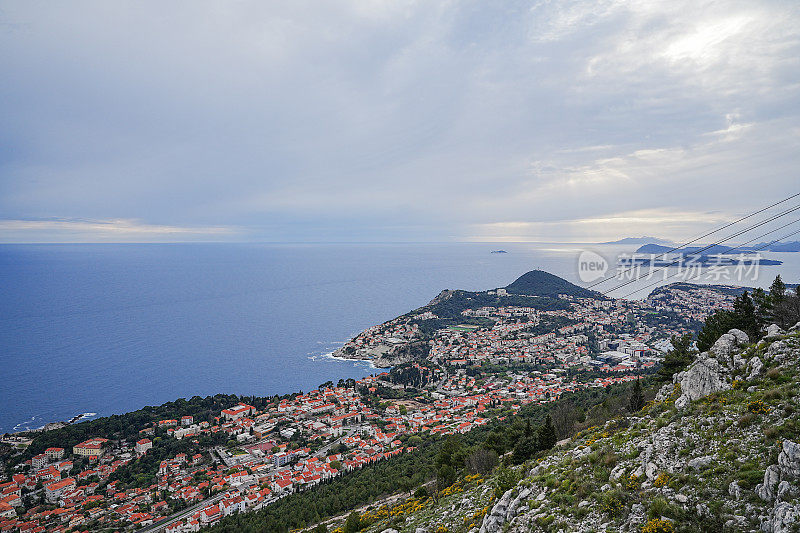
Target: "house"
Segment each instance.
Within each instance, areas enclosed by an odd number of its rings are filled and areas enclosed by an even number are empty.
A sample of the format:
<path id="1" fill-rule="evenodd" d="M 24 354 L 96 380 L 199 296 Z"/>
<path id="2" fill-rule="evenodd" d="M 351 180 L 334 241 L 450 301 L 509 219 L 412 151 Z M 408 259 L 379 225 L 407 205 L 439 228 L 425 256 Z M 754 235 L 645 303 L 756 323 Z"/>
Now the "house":
<path id="1" fill-rule="evenodd" d="M 235 407 L 223 410 L 220 414 L 228 421 L 237 420 L 245 416 L 256 412 L 255 407 L 248 405 L 244 404 L 240 404 Z"/>
<path id="2" fill-rule="evenodd" d="M 191 426 L 193 423 L 193 416 L 189 415 L 187 415 L 181 417 L 181 426 Z"/>
<path id="3" fill-rule="evenodd" d="M 52 447 L 45 450 L 45 454 L 50 461 L 59 460 L 63 458 L 65 452 L 64 448 L 56 447 Z"/>
<path id="4" fill-rule="evenodd" d="M 48 458 L 46 454 L 38 454 L 31 459 L 31 466 L 33 470 L 38 470 L 43 468 L 48 462 Z"/>
<path id="5" fill-rule="evenodd" d="M 204 526 L 213 524 L 219 521 L 223 516 L 222 512 L 218 505 L 213 505 L 203 509 L 200 514 L 200 521 Z"/>
<path id="6" fill-rule="evenodd" d="M 136 442 L 135 449 L 136 453 L 140 455 L 144 455 L 148 450 L 152 448 L 153 444 L 151 440 L 145 438 L 140 440 Z"/>
<path id="7" fill-rule="evenodd" d="M 270 486 L 273 492 L 281 494 L 282 493 L 288 493 L 292 491 L 292 481 L 287 479 L 279 479 L 272 482 Z"/>
<path id="8" fill-rule="evenodd" d="M 45 495 L 48 502 L 52 503 L 56 503 L 64 492 L 73 490 L 76 486 L 76 480 L 73 478 L 67 478 L 65 479 L 51 482 L 45 486 Z"/>
<path id="9" fill-rule="evenodd" d="M 96 458 L 103 454 L 103 447 L 108 440 L 103 438 L 93 438 L 78 444 L 73 447 L 73 454 L 83 457 L 92 457 Z"/>
<path id="10" fill-rule="evenodd" d="M 6 503 L 0 501 L 0 518 L 7 518 L 12 519 L 17 517 L 17 514 L 13 507 Z"/>

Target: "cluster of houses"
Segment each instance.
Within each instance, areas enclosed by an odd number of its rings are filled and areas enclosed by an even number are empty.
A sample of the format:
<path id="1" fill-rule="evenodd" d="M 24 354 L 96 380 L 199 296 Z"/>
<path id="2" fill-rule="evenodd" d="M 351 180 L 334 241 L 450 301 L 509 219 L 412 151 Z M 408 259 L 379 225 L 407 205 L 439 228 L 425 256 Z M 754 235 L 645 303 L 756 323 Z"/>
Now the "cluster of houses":
<path id="1" fill-rule="evenodd" d="M 682 316 L 701 321 L 711 314 L 720 309 L 731 310 L 735 299 L 735 294 L 733 290 L 720 290 L 700 285 L 691 285 L 683 283 L 678 283 L 659 288 L 647 297 L 646 302 L 654 309 L 675 312 Z M 728 289 L 735 289 L 733 286 Z"/>

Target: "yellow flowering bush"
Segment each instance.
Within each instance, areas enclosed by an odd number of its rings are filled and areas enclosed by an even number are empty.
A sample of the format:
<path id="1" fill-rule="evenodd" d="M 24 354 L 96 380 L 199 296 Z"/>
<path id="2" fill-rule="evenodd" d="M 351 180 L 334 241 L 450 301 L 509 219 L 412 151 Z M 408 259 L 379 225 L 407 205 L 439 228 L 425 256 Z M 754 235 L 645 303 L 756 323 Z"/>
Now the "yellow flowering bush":
<path id="1" fill-rule="evenodd" d="M 654 482 L 654 486 L 660 488 L 666 486 L 669 481 L 669 475 L 665 472 L 661 472 L 657 477 L 655 481 Z"/>
<path id="2" fill-rule="evenodd" d="M 673 523 L 667 520 L 659 519 L 652 519 L 642 526 L 641 533 L 674 533 L 675 529 Z"/>
<path id="3" fill-rule="evenodd" d="M 758 414 L 763 414 L 768 413 L 769 409 L 762 400 L 755 400 L 757 401 L 750 402 L 748 406 L 748 410 L 753 413 Z"/>
<path id="4" fill-rule="evenodd" d="M 639 477 L 634 474 L 630 474 L 624 481 L 624 486 L 626 490 L 633 490 L 640 486 Z"/>

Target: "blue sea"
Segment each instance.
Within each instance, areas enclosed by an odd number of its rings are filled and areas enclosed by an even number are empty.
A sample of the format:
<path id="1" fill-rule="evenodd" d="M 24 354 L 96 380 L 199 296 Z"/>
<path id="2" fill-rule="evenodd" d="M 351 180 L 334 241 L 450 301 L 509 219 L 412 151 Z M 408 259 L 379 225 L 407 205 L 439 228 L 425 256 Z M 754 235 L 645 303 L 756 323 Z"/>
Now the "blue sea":
<path id="1" fill-rule="evenodd" d="M 224 393 L 271 395 L 315 388 L 327 380 L 368 375 L 377 371 L 364 362 L 338 361 L 324 356 L 360 330 L 423 305 L 445 288 L 482 290 L 506 285 L 524 272 L 538 267 L 577 282 L 576 258 L 580 248 L 570 245 L 503 244 L 506 254 L 490 253 L 498 244 L 87 244 L 9 245 L 0 245 L 0 433 L 33 428 L 88 412 L 90 417 L 121 413 L 179 398 Z"/>

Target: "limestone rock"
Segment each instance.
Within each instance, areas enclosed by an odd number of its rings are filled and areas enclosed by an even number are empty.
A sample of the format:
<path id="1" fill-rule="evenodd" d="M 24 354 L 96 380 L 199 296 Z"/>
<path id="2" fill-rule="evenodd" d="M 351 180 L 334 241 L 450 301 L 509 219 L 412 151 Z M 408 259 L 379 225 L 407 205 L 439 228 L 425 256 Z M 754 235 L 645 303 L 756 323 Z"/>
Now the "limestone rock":
<path id="1" fill-rule="evenodd" d="M 729 495 L 731 495 L 734 499 L 739 500 L 741 497 L 741 490 L 737 482 L 736 481 L 732 481 L 729 485 L 728 490 Z"/>
<path id="2" fill-rule="evenodd" d="M 509 521 L 512 520 L 520 506 L 521 502 L 527 500 L 531 493 L 531 488 L 524 488 L 519 494 L 509 505 L 506 511 L 505 517 L 505 521 Z"/>
<path id="3" fill-rule="evenodd" d="M 675 377 L 680 377 L 681 396 L 675 404 L 677 408 L 682 409 L 690 402 L 716 392 L 730 389 L 730 384 L 726 379 L 726 370 L 717 359 L 711 358 L 702 353 L 697 359 L 687 370 Z M 730 339 L 736 339 L 731 334 Z"/>
<path id="4" fill-rule="evenodd" d="M 793 495 L 794 491 L 793 487 L 786 480 L 782 480 L 779 484 L 777 488 L 776 501 L 785 501 L 789 499 Z"/>
<path id="5" fill-rule="evenodd" d="M 783 448 L 778 457 L 778 464 L 783 478 L 796 478 L 800 477 L 800 444 L 787 440 L 783 442 Z"/>
<path id="6" fill-rule="evenodd" d="M 710 465 L 713 460 L 713 456 L 708 455 L 706 456 L 698 457 L 689 461 L 687 464 L 688 467 L 697 470 L 701 470 L 705 468 Z"/>
<path id="7" fill-rule="evenodd" d="M 480 529 L 480 533 L 496 533 L 502 531 L 506 518 L 506 513 L 512 498 L 513 493 L 515 489 L 513 488 L 505 492 L 493 507 L 491 511 L 484 518 L 482 525 Z"/>
<path id="8" fill-rule="evenodd" d="M 774 465 L 769 465 L 765 471 L 763 483 L 757 485 L 755 489 L 756 494 L 764 501 L 769 501 L 775 498 L 775 489 L 779 481 L 780 473 L 778 466 Z"/>
<path id="9" fill-rule="evenodd" d="M 668 399 L 668 397 L 672 394 L 673 390 L 673 385 L 670 383 L 665 383 L 659 390 L 654 399 L 655 402 L 662 402 Z"/>
<path id="10" fill-rule="evenodd" d="M 625 469 L 626 468 L 624 464 L 620 464 L 616 466 L 615 466 L 610 473 L 610 479 L 614 480 L 618 480 L 623 476 Z"/>
<path id="11" fill-rule="evenodd" d="M 778 502 L 771 512 L 768 520 L 762 524 L 762 530 L 771 533 L 788 533 L 794 530 L 794 526 L 800 521 L 800 508 L 786 502 Z"/>
<path id="12" fill-rule="evenodd" d="M 749 338 L 747 334 L 741 330 L 735 328 L 730 330 L 729 330 L 728 334 L 733 335 L 736 339 L 738 345 L 741 346 L 745 345 L 749 342 Z"/>
<path id="13" fill-rule="evenodd" d="M 787 346 L 784 340 L 779 340 L 772 343 L 767 350 L 766 356 L 770 359 L 778 359 L 780 360 L 785 353 Z"/>
<path id="14" fill-rule="evenodd" d="M 758 376 L 762 372 L 763 364 L 760 358 L 755 356 L 748 361 L 748 366 L 751 370 L 747 380 L 751 380 Z"/>
<path id="15" fill-rule="evenodd" d="M 711 347 L 709 351 L 719 360 L 726 360 L 733 352 L 737 347 L 737 341 L 736 337 L 729 333 L 726 333 L 721 336 Z"/>
<path id="16" fill-rule="evenodd" d="M 718 360 L 725 366 L 729 368 L 735 368 L 739 366 L 743 363 L 742 357 L 737 357 L 740 348 L 749 342 L 747 334 L 740 330 L 736 329 L 732 329 L 727 333 L 722 335 L 712 346 L 709 351 Z"/>
<path id="17" fill-rule="evenodd" d="M 785 334 L 785 333 L 780 327 L 775 324 L 771 324 L 767 329 L 765 339 L 772 339 L 776 338 Z"/>

